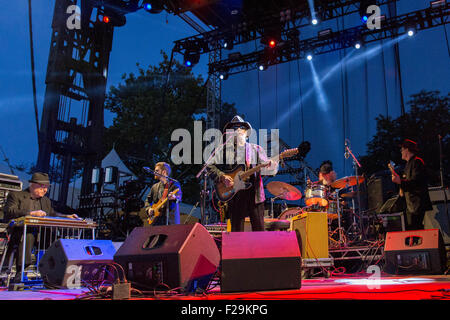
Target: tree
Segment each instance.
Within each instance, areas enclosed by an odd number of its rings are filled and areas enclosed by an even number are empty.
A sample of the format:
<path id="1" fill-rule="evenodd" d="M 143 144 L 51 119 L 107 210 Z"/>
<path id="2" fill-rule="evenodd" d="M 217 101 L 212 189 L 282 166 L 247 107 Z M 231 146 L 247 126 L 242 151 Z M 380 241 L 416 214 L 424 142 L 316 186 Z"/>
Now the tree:
<path id="1" fill-rule="evenodd" d="M 194 174 L 201 170 L 201 165 L 179 165 L 175 166 L 170 162 L 171 150 L 174 144 L 171 140 L 171 135 L 174 130 L 180 128 L 186 129 L 193 135 L 194 120 L 201 120 L 205 129 L 206 94 L 204 79 L 200 76 L 194 76 L 191 69 L 187 68 L 175 59 L 171 65 L 166 54 L 162 51 L 163 61 L 156 66 L 149 66 L 146 71 L 138 65 L 138 74 L 131 73 L 122 77 L 123 83 L 111 87 L 106 98 L 105 108 L 116 114 L 111 127 L 105 129 L 105 154 L 114 146 L 114 147 L 125 163 L 136 176 L 141 177 L 146 176 L 141 167 L 146 166 L 152 168 L 157 162 L 162 161 L 171 163 L 173 172 L 172 176 L 182 183 L 183 197 L 184 202 L 194 203 L 199 199 L 200 185 Z M 237 112 L 233 104 L 223 103 L 221 110 L 226 117 Z M 169 81 L 166 82 L 167 71 L 170 65 L 170 72 Z"/>
<path id="2" fill-rule="evenodd" d="M 399 144 L 406 138 L 414 140 L 418 143 L 420 150 L 419 156 L 424 159 L 429 171 L 429 181 L 430 185 L 440 185 L 440 162 L 439 141 L 438 136 L 442 137 L 442 158 L 445 186 L 450 180 L 449 164 L 450 148 L 450 110 L 449 106 L 450 98 L 450 93 L 445 96 L 440 96 L 440 91 L 422 91 L 417 94 L 412 95 L 411 99 L 408 103 L 410 107 L 409 111 L 403 115 L 395 119 L 388 117 L 380 116 L 376 118 L 377 122 L 377 133 L 368 144 L 368 154 L 361 158 L 361 163 L 367 176 L 379 171 L 387 169 L 387 163 L 391 160 L 397 164 L 402 164 Z"/>

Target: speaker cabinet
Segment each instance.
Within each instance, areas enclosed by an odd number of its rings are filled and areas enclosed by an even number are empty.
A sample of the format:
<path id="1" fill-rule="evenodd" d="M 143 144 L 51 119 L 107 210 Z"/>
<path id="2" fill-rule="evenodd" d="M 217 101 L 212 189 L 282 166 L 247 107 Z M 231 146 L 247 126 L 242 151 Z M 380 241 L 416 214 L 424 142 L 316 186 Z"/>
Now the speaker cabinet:
<path id="1" fill-rule="evenodd" d="M 280 231 L 260 231 L 258 232 L 225 232 L 222 236 L 222 261 L 221 284 L 221 292 L 228 292 L 260 291 L 290 289 L 299 289 L 301 286 L 301 259 L 296 232 Z"/>
<path id="2" fill-rule="evenodd" d="M 385 247 L 385 258 L 386 264 L 385 269 L 387 273 L 394 274 L 439 274 L 444 272 L 446 265 L 446 255 L 444 246 L 442 236 L 438 229 L 431 229 L 427 230 L 418 230 L 399 232 L 389 232 L 386 234 Z"/>
<path id="3" fill-rule="evenodd" d="M 142 288 L 157 288 L 163 290 L 168 287 L 173 288 L 181 287 L 188 291 L 192 291 L 199 287 L 205 289 L 218 268 L 220 261 L 220 252 L 213 238 L 202 224 L 197 223 L 192 225 L 175 225 L 139 227 L 134 229 L 125 240 L 114 256 L 114 261 L 122 265 L 125 270 L 128 279 L 134 282 Z"/>
<path id="4" fill-rule="evenodd" d="M 367 183 L 367 200 L 368 210 L 373 210 L 378 212 L 382 205 L 389 199 L 395 195 L 399 193 L 396 186 L 392 181 L 390 175 L 383 175 L 375 178 L 370 179 Z"/>
<path id="5" fill-rule="evenodd" d="M 329 257 L 328 242 L 328 214 L 325 212 L 307 212 L 293 218 L 292 221 L 292 230 L 297 233 L 301 254 L 303 259 L 325 259 Z"/>
<path id="6" fill-rule="evenodd" d="M 89 240 L 67 239 L 59 239 L 51 244 L 42 257 L 39 262 L 39 270 L 44 284 L 48 287 L 79 288 L 86 282 L 107 280 L 114 280 L 114 276 L 110 268 L 106 270 L 105 266 L 112 263 L 116 250 L 113 244 L 110 240 Z"/>

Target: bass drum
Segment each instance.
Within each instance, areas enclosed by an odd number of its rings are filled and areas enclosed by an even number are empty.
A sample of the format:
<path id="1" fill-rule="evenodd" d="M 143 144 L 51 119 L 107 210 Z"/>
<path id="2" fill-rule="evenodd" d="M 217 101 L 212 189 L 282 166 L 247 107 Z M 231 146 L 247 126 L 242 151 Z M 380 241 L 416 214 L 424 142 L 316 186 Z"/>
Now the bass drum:
<path id="1" fill-rule="evenodd" d="M 321 185 L 314 185 L 310 187 L 308 187 L 305 191 L 305 202 L 307 206 L 310 206 L 317 205 L 321 207 L 327 207 L 328 205 L 328 190 L 327 186 Z"/>
<path id="2" fill-rule="evenodd" d="M 296 216 L 302 213 L 302 208 L 300 207 L 293 207 L 295 208 L 290 208 L 283 211 L 278 218 L 280 220 L 287 220 L 291 219 Z"/>

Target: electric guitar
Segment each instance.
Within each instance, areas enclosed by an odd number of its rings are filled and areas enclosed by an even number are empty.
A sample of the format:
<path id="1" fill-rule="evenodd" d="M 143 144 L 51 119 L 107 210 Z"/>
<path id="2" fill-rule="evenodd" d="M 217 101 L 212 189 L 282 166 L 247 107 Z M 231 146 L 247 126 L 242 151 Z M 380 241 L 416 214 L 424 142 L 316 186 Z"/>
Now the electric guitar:
<path id="1" fill-rule="evenodd" d="M 395 172 L 394 168 L 394 164 L 391 160 L 388 164 L 388 168 L 390 169 L 392 175 L 395 176 L 400 176 Z M 399 191 L 399 196 L 402 197 L 404 196 L 404 194 L 402 189 L 400 186 Z"/>
<path id="2" fill-rule="evenodd" d="M 299 152 L 297 147 L 295 148 L 286 150 L 279 154 L 269 159 L 269 162 L 267 162 L 257 165 L 251 169 L 245 170 L 245 165 L 239 165 L 229 172 L 225 172 L 225 174 L 231 177 L 234 181 L 233 186 L 227 187 L 219 178 L 219 181 L 215 183 L 215 187 L 216 193 L 218 197 L 222 202 L 226 202 L 230 200 L 236 193 L 242 190 L 250 188 L 252 185 L 251 183 L 246 181 L 250 176 L 259 171 L 270 163 L 270 161 L 275 161 L 280 160 L 284 158 L 293 156 Z"/>
<path id="3" fill-rule="evenodd" d="M 147 212 L 148 216 L 147 220 L 150 226 L 151 225 L 155 222 L 155 221 L 161 214 L 161 207 L 166 203 L 169 198 L 175 195 L 179 192 L 179 189 L 177 188 L 166 196 L 165 198 L 161 198 L 158 202 L 152 205 Z"/>

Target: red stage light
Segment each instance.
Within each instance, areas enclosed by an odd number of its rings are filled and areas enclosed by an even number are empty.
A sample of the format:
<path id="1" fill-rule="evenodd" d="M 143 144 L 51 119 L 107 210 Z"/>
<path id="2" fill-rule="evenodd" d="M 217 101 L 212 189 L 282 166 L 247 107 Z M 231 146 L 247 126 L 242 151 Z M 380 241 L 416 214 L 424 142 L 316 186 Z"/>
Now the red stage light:
<path id="1" fill-rule="evenodd" d="M 109 23 L 110 19 L 108 16 L 104 16 L 103 18 L 103 22 L 105 23 Z"/>
<path id="2" fill-rule="evenodd" d="M 276 41 L 274 40 L 270 40 L 269 42 L 269 46 L 272 47 L 272 48 L 276 46 Z"/>

